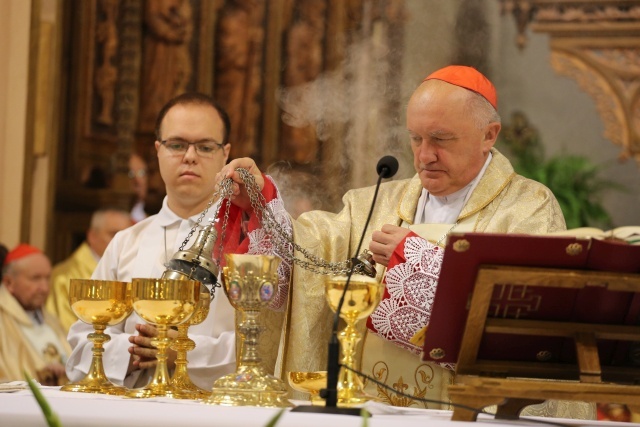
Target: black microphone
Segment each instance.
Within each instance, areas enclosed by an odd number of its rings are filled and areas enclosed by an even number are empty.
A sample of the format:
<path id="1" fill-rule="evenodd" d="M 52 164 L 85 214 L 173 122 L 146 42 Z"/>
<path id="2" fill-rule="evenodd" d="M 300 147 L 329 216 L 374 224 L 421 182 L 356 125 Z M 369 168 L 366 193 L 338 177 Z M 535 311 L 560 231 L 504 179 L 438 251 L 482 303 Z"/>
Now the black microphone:
<path id="1" fill-rule="evenodd" d="M 381 158 L 376 166 L 376 170 L 378 174 L 381 178 L 389 178 L 395 175 L 399 169 L 399 165 L 398 161 L 395 157 L 387 155 Z"/>
<path id="2" fill-rule="evenodd" d="M 361 410 L 358 408 L 341 408 L 337 407 L 338 392 L 337 387 L 340 367 L 339 360 L 340 349 L 337 334 L 340 313 L 347 293 L 351 277 L 357 264 L 353 262 L 347 277 L 346 283 L 334 316 L 332 331 L 328 347 L 327 378 L 327 384 L 326 388 L 320 391 L 320 396 L 326 400 L 325 407 L 315 406 L 298 406 L 291 411 L 300 412 L 329 413 L 360 416 Z M 359 254 L 373 211 L 382 179 L 392 177 L 398 171 L 399 165 L 398 160 L 392 156 L 385 156 L 379 160 L 376 167 L 378 178 L 368 216 L 366 220 L 354 258 Z"/>

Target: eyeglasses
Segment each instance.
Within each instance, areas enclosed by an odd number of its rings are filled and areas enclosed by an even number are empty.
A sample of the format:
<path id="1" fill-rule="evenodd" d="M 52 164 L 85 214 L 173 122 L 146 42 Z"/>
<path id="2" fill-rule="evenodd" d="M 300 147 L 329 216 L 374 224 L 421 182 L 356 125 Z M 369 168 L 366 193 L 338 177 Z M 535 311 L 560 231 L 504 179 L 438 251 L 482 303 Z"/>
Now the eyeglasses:
<path id="1" fill-rule="evenodd" d="M 191 142 L 181 139 L 174 138 L 174 139 L 163 140 L 161 142 L 168 150 L 172 156 L 183 156 L 188 150 L 190 145 L 194 145 L 195 150 L 198 156 L 205 158 L 212 158 L 216 152 L 224 147 L 224 145 L 210 140 Z"/>

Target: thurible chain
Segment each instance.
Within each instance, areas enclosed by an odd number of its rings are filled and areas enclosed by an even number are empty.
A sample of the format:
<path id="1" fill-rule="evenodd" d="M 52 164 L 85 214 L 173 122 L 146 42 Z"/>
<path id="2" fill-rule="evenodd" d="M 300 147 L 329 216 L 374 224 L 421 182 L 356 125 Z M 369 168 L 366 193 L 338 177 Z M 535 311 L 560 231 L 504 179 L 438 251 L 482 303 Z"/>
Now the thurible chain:
<path id="1" fill-rule="evenodd" d="M 328 262 L 312 254 L 301 246 L 294 242 L 293 236 L 285 231 L 276 219 L 274 214 L 268 205 L 257 184 L 254 177 L 246 169 L 238 168 L 237 171 L 245 185 L 249 196 L 251 205 L 266 233 L 271 239 L 280 256 L 291 262 L 295 263 L 306 270 L 323 275 L 344 275 L 349 273 L 352 267 L 352 261 L 348 260 L 339 262 Z M 229 213 L 230 203 L 227 203 L 224 222 L 222 225 L 222 231 L 223 237 L 226 227 Z M 291 250 L 291 247 L 302 254 L 308 260 L 296 258 Z M 226 187 L 230 187 L 231 179 L 226 179 L 221 182 L 221 188 Z M 353 273 L 358 273 L 362 271 L 362 265 L 357 264 L 354 269 Z M 224 198 L 226 195 L 221 194 L 220 197 Z M 229 180 L 229 184 L 224 182 Z"/>

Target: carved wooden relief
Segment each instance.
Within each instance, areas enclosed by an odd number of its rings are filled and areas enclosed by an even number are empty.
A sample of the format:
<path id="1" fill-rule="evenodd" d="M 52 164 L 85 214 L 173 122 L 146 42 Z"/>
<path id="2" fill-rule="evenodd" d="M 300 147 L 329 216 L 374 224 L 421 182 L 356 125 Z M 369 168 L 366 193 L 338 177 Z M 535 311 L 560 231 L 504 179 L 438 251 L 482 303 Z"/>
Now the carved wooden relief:
<path id="1" fill-rule="evenodd" d="M 285 34 L 284 67 L 282 82 L 284 87 L 293 87 L 305 85 L 317 79 L 320 75 L 323 69 L 324 60 L 323 55 L 323 41 L 325 37 L 327 1 L 323 0 L 300 0 L 295 3 L 293 10 L 293 19 Z M 285 120 L 281 128 L 280 156 L 295 163 L 303 164 L 316 161 L 318 150 L 318 142 L 315 126 L 307 121 L 300 123 L 296 120 L 295 112 L 289 112 L 284 115 Z"/>
<path id="2" fill-rule="evenodd" d="M 514 0 L 502 0 L 503 12 L 513 14 L 517 22 L 519 33 L 517 43 L 523 49 L 526 45 L 525 30 L 529 27 L 534 31 L 551 35 L 551 64 L 557 73 L 573 78 L 594 100 L 605 127 L 605 138 L 621 147 L 620 160 L 633 159 L 640 165 L 640 0 L 586 0 L 582 1 Z"/>
<path id="3" fill-rule="evenodd" d="M 216 53 L 214 94 L 229 114 L 232 126 L 229 140 L 232 144 L 231 157 L 252 156 L 259 162 L 261 158 L 259 131 L 261 113 L 262 91 L 264 73 L 263 66 L 263 56 L 265 37 L 265 15 L 267 2 L 252 0 L 235 0 L 226 2 L 219 10 L 215 38 Z"/>
<path id="4" fill-rule="evenodd" d="M 593 98 L 601 118 L 605 126 L 605 138 L 622 147 L 621 158 L 625 159 L 633 156 L 631 144 L 633 131 L 631 127 L 632 122 L 631 117 L 625 117 L 625 112 L 632 112 L 630 98 L 637 97 L 637 83 L 626 84 L 614 73 L 607 78 L 603 76 L 600 69 L 612 68 L 613 62 L 608 64 L 599 60 L 593 61 L 597 55 L 591 48 L 577 51 L 564 51 L 557 49 L 552 51 L 551 64 L 557 73 L 571 78 L 577 82 L 581 88 Z M 630 92 L 628 88 L 635 89 Z M 634 131 L 638 133 L 638 128 Z"/>
<path id="5" fill-rule="evenodd" d="M 140 89 L 142 102 L 140 106 L 138 131 L 145 133 L 153 133 L 157 114 L 163 105 L 171 98 L 187 90 L 193 74 L 193 60 L 190 50 L 190 44 L 193 38 L 194 26 L 193 8 L 189 0 L 146 0 L 144 4 L 144 38 L 141 82 Z"/>
<path id="6" fill-rule="evenodd" d="M 96 66 L 93 78 L 96 92 L 96 102 L 97 106 L 94 119 L 97 123 L 107 126 L 111 126 L 115 124 L 114 111 L 114 106 L 116 93 L 116 84 L 118 76 L 117 58 L 119 38 L 118 34 L 117 23 L 119 4 L 119 0 L 101 0 L 98 4 L 99 9 L 95 35 L 97 55 Z"/>
<path id="7" fill-rule="evenodd" d="M 157 173 L 153 148 L 155 120 L 161 106 L 174 96 L 189 90 L 212 94 L 229 113 L 232 124 L 230 137 L 232 157 L 252 156 L 263 169 L 280 159 L 289 161 L 293 170 L 314 174 L 330 190 L 328 208 L 332 208 L 347 187 L 375 182 L 372 165 L 382 150 L 395 144 L 388 131 L 396 126 L 390 119 L 398 117 L 402 29 L 404 0 L 70 0 L 64 2 L 63 87 L 59 176 L 56 183 L 56 222 L 63 230 L 69 223 L 70 212 L 84 212 L 87 218 L 98 206 L 128 204 L 127 159 L 135 151 L 149 161 L 149 171 Z M 284 110 L 282 95 L 298 97 L 292 108 Z M 372 159 L 358 158 L 359 153 L 368 153 Z M 149 179 L 162 185 L 157 176 Z M 310 86 L 315 92 L 304 92 Z"/>

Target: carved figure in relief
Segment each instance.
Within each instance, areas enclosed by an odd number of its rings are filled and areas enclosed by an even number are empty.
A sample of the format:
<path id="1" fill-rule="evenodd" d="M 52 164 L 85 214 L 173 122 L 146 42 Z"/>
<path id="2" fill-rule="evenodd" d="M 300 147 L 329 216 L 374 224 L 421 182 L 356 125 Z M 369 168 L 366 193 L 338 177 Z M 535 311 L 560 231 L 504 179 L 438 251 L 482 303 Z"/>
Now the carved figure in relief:
<path id="1" fill-rule="evenodd" d="M 238 2 L 234 1 L 226 5 L 220 12 L 216 38 L 216 77 L 215 92 L 218 98 L 222 100 L 232 122 L 230 138 L 235 143 L 242 143 L 245 138 L 241 135 L 245 131 L 246 117 L 246 104 L 247 96 L 246 92 L 249 86 L 247 83 L 251 69 L 250 58 L 250 24 L 251 20 L 249 11 Z M 235 149 L 245 152 L 245 148 L 236 145 Z"/>
<path id="2" fill-rule="evenodd" d="M 283 80 L 286 87 L 292 87 L 313 81 L 321 74 L 323 62 L 323 46 L 326 5 L 326 1 L 310 0 L 300 2 L 298 7 L 299 19 L 293 23 L 288 32 L 286 43 L 286 56 L 288 60 L 285 70 Z M 315 159 L 317 148 L 317 141 L 315 129 L 311 126 L 299 127 L 293 127 L 285 125 L 282 129 L 282 154 L 289 160 L 300 163 L 306 163 Z"/>
<path id="3" fill-rule="evenodd" d="M 110 125 L 114 124 L 113 109 L 115 97 L 115 87 L 118 75 L 118 69 L 113 63 L 117 53 L 118 43 L 118 36 L 116 22 L 118 10 L 118 0 L 101 0 L 99 3 L 100 9 L 105 18 L 99 22 L 96 27 L 96 40 L 101 48 L 101 59 L 95 73 L 95 78 L 94 82 L 98 97 L 100 98 L 100 109 L 96 119 L 99 124 Z"/>
<path id="4" fill-rule="evenodd" d="M 143 55 L 139 120 L 139 130 L 143 132 L 153 132 L 156 116 L 163 105 L 170 99 L 176 95 L 185 92 L 192 75 L 192 61 L 189 48 L 193 32 L 192 7 L 188 0 L 147 0 L 145 4 L 144 21 L 144 51 Z"/>

